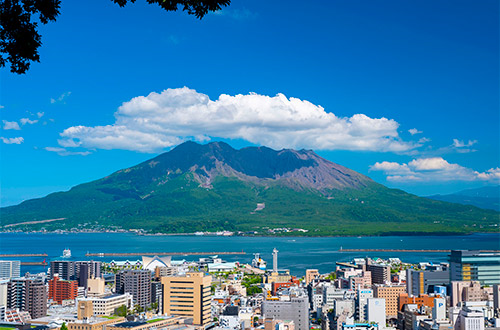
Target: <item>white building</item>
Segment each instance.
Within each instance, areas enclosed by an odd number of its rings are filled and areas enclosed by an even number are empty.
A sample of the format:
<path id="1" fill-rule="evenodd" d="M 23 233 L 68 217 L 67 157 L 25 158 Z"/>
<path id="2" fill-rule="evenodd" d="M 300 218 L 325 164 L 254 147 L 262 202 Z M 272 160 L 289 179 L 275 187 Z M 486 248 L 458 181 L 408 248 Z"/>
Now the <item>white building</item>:
<path id="1" fill-rule="evenodd" d="M 20 264 L 21 264 L 19 260 L 0 260 L 0 278 L 2 278 L 6 279 L 20 277 Z"/>
<path id="2" fill-rule="evenodd" d="M 356 319 L 362 322 L 367 320 L 367 301 L 369 298 L 373 298 L 373 290 L 371 289 L 358 289 L 357 293 L 356 304 Z"/>
<path id="3" fill-rule="evenodd" d="M 446 319 L 446 302 L 445 298 L 435 298 L 434 301 L 434 306 L 432 312 L 433 320 L 442 320 Z"/>
<path id="4" fill-rule="evenodd" d="M 483 313 L 479 311 L 473 310 L 465 308 L 460 311 L 459 315 L 455 324 L 455 330 L 484 330 L 484 322 L 485 324 Z"/>
<path id="5" fill-rule="evenodd" d="M 132 294 L 128 293 L 123 294 L 115 294 L 107 296 L 101 297 L 97 297 L 81 298 L 77 299 L 77 305 L 79 301 L 92 301 L 94 315 L 98 316 L 101 315 L 105 315 L 109 316 L 113 314 L 116 309 L 124 305 L 129 309 L 133 308 L 132 298 Z"/>
<path id="6" fill-rule="evenodd" d="M 380 330 L 386 326 L 386 303 L 384 298 L 367 298 L 368 305 L 367 312 L 368 322 L 373 322 L 378 324 Z"/>

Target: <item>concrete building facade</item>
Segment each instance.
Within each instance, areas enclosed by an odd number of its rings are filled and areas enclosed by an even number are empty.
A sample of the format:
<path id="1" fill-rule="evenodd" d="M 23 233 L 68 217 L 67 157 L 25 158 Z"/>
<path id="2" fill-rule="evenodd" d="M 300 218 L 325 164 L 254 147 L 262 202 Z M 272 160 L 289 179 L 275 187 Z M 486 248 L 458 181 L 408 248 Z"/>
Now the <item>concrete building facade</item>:
<path id="1" fill-rule="evenodd" d="M 52 279 L 48 281 L 49 286 L 48 297 L 59 304 L 62 304 L 62 300 L 73 300 L 77 297 L 78 293 L 78 281 L 73 281 L 63 280 L 59 279 L 57 273 Z"/>
<path id="2" fill-rule="evenodd" d="M 211 312 L 211 276 L 206 276 L 202 273 L 192 272 L 188 272 L 185 276 L 165 277 L 161 277 L 161 281 L 163 292 L 163 301 L 162 312 L 163 314 L 187 317 L 192 317 L 194 325 L 206 325 L 212 321 Z"/>
<path id="3" fill-rule="evenodd" d="M 406 287 L 402 285 L 374 285 L 374 298 L 381 298 L 385 299 L 386 307 L 386 316 L 392 318 L 397 317 L 398 310 L 399 296 L 402 293 L 406 293 Z"/>
<path id="4" fill-rule="evenodd" d="M 262 304 L 262 313 L 264 318 L 269 319 L 292 320 L 295 326 L 295 330 L 309 330 L 309 307 L 308 301 L 306 297 L 299 297 L 295 298 L 291 298 L 289 301 L 277 301 L 265 300 Z"/>
<path id="5" fill-rule="evenodd" d="M 134 305 L 138 305 L 144 308 L 150 306 L 151 302 L 151 279 L 152 273 L 148 270 L 124 270 L 117 274 L 116 279 L 116 293 L 122 294 L 126 293 L 130 293 L 133 297 Z"/>
<path id="6" fill-rule="evenodd" d="M 13 279 L 8 283 L 7 302 L 7 307 L 10 309 L 17 309 L 28 312 L 33 319 L 45 316 L 47 311 L 47 292 L 44 283 L 41 281 L 24 278 L 16 278 L 18 279 Z"/>
<path id="7" fill-rule="evenodd" d="M 0 260 L 0 279 L 8 279 L 13 278 L 20 277 L 20 264 L 21 264 L 19 260 Z"/>
<path id="8" fill-rule="evenodd" d="M 483 285 L 487 285 L 500 284 L 500 252 L 484 252 L 468 250 L 452 250 L 450 256 L 450 281 L 478 281 Z"/>

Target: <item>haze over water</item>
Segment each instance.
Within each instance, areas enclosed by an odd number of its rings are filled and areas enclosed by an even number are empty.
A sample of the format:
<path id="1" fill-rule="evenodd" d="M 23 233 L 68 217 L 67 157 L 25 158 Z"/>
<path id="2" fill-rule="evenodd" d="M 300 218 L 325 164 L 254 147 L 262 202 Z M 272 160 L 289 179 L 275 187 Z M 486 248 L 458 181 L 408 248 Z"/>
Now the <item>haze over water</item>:
<path id="1" fill-rule="evenodd" d="M 447 262 L 447 253 L 366 252 L 358 253 L 339 252 L 339 248 L 349 249 L 481 249 L 485 250 L 500 249 L 500 234 L 476 234 L 464 236 L 396 236 L 374 237 L 232 237 L 206 236 L 146 236 L 124 233 L 35 234 L 15 233 L 0 233 L 0 254 L 27 253 L 48 253 L 47 261 L 59 259 L 65 247 L 71 249 L 72 255 L 71 260 L 81 260 L 92 259 L 84 256 L 88 252 L 96 253 L 105 252 L 205 252 L 244 251 L 246 255 L 225 255 L 220 257 L 227 261 L 237 261 L 250 264 L 254 253 L 259 253 L 268 263 L 268 268 L 272 267 L 272 248 L 279 249 L 279 269 L 289 269 L 293 275 L 302 276 L 307 268 L 316 268 L 323 273 L 334 271 L 336 261 L 348 261 L 356 257 L 378 257 L 382 258 L 397 257 L 406 262 Z M 141 257 L 93 257 L 94 260 L 108 261 L 114 260 L 135 260 Z M 21 272 L 43 272 L 44 267 L 23 266 Z M 200 256 L 174 256 L 173 260 L 197 260 Z M 43 257 L 20 259 L 23 261 L 42 261 Z"/>

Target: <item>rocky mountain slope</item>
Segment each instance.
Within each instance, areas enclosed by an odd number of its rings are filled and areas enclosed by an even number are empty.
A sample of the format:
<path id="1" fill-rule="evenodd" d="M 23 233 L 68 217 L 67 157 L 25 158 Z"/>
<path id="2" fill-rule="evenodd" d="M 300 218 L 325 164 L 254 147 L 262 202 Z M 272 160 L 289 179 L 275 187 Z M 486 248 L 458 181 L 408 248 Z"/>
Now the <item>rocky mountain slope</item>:
<path id="1" fill-rule="evenodd" d="M 168 152 L 135 166 L 118 171 L 104 178 L 74 187 L 69 191 L 51 194 L 43 198 L 26 201 L 18 205 L 0 209 L 2 220 L 2 226 L 49 219 L 65 219 L 41 224 L 20 225 L 15 228 L 105 228 L 109 227 L 140 228 L 154 232 L 185 232 L 222 230 L 249 231 L 265 234 L 272 228 L 299 228 L 307 230 L 306 235 L 350 235 L 404 233 L 464 233 L 476 231 L 498 231 L 499 213 L 470 206 L 459 205 L 422 198 L 397 190 L 386 188 L 363 175 L 322 158 L 310 150 L 285 150 L 276 151 L 266 147 L 250 147 L 237 150 L 225 143 L 217 142 L 202 145 L 187 141 Z"/>

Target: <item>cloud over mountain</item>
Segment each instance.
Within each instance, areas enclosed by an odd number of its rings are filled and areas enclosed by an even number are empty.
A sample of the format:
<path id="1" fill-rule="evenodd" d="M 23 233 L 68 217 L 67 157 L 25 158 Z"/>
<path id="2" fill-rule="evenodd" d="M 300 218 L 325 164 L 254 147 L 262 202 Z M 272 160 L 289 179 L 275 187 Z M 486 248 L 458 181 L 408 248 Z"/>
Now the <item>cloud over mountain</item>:
<path id="1" fill-rule="evenodd" d="M 389 161 L 378 162 L 371 166 L 369 170 L 376 171 L 383 171 L 387 176 L 387 181 L 396 181 L 400 182 L 417 181 L 426 182 L 433 181 L 437 182 L 450 181 L 487 181 L 500 182 L 500 168 L 492 168 L 484 172 L 479 172 L 469 168 L 457 164 L 451 163 L 440 157 L 425 158 L 415 159 L 407 163 L 387 162 Z"/>
<path id="2" fill-rule="evenodd" d="M 256 144 L 267 145 L 274 148 L 309 148 L 327 150 L 353 150 L 395 152 L 405 152 L 421 146 L 418 142 L 403 141 L 398 134 L 399 125 L 394 119 L 380 118 L 371 118 L 363 114 L 355 114 L 350 117 L 337 117 L 334 113 L 326 112 L 324 108 L 307 101 L 279 94 L 274 97 L 252 93 L 247 95 L 220 95 L 218 99 L 213 101 L 206 95 L 185 87 L 176 89 L 167 89 L 160 93 L 151 93 L 147 96 L 139 96 L 123 103 L 115 114 L 115 123 L 103 126 L 75 126 L 65 129 L 61 134 L 60 145 L 67 148 L 74 147 L 109 149 L 123 149 L 144 152 L 156 152 L 186 140 L 208 141 L 213 138 L 242 139 Z"/>

